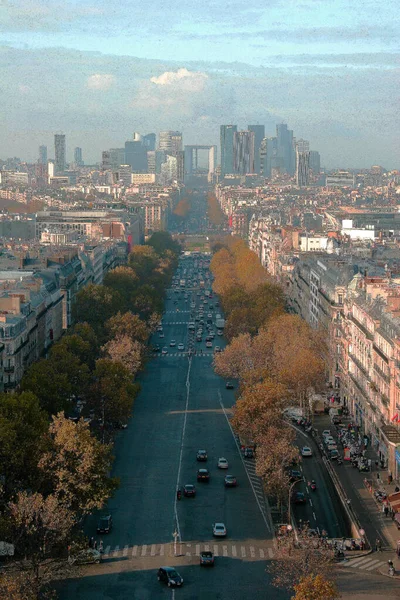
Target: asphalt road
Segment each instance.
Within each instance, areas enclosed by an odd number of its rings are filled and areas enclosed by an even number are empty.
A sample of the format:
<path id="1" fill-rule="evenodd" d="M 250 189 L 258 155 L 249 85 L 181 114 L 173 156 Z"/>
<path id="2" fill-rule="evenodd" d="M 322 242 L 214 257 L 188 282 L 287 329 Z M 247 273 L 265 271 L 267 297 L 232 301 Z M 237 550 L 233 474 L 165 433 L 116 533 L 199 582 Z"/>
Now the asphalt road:
<path id="1" fill-rule="evenodd" d="M 106 553 L 102 564 L 87 566 L 83 577 L 63 585 L 62 598 L 80 600 L 178 598 L 187 599 L 285 599 L 289 595 L 272 587 L 265 569 L 273 551 L 272 535 L 268 523 L 261 513 L 228 422 L 229 410 L 234 401 L 234 391 L 225 389 L 225 382 L 214 373 L 212 366 L 212 349 L 206 349 L 204 342 L 196 345 L 197 355 L 190 357 L 176 348 L 181 341 L 188 350 L 188 328 L 190 301 L 186 302 L 182 294 L 170 293 L 163 319 L 164 339 L 155 334 L 153 342 L 168 346 L 168 355 L 154 355 L 141 379 L 142 390 L 136 401 L 128 429 L 121 432 L 115 447 L 116 458 L 114 472 L 120 479 L 120 487 L 107 506 L 115 524 L 109 536 L 101 536 Z M 184 579 L 184 587 L 175 591 L 159 583 L 156 576 L 157 567 L 175 564 Z M 197 553 L 207 545 L 218 554 L 215 569 L 200 569 Z M 237 488 L 227 489 L 223 486 L 226 472 L 217 469 L 217 459 L 223 455 L 229 462 L 228 473 L 236 475 L 239 483 Z M 197 489 L 197 497 L 176 500 L 177 486 L 194 483 Z M 228 531 L 227 539 L 215 540 L 212 536 L 212 524 L 216 521 L 224 521 Z M 196 483 L 197 469 L 206 465 L 211 471 L 210 483 Z M 196 451 L 203 448 L 207 449 L 209 458 L 207 465 L 196 462 Z M 95 535 L 97 515 L 87 521 L 87 535 Z M 216 336 L 213 345 L 223 345 L 222 337 Z M 176 347 L 170 349 L 169 341 L 176 340 Z M 196 305 L 201 300 L 195 295 Z"/>

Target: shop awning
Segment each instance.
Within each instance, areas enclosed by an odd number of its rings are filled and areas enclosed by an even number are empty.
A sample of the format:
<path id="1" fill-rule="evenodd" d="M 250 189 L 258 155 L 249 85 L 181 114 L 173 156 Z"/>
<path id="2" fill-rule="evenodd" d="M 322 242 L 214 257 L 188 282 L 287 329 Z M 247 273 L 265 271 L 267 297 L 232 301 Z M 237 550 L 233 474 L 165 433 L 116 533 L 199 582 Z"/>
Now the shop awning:
<path id="1" fill-rule="evenodd" d="M 388 497 L 388 501 L 391 507 L 394 512 L 400 511 L 400 492 L 395 492 L 397 493 L 390 494 Z"/>

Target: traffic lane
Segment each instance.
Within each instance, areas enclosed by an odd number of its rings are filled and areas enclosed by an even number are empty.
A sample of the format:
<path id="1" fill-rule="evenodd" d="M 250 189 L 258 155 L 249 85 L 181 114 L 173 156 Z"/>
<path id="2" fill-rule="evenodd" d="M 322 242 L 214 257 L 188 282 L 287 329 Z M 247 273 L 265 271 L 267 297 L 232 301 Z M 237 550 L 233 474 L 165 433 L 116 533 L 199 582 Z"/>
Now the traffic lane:
<path id="1" fill-rule="evenodd" d="M 188 368 L 188 361 L 170 357 L 151 361 L 147 364 L 146 371 L 139 380 L 142 388 L 133 408 L 133 417 L 130 421 L 127 430 L 123 431 L 116 443 L 115 452 L 116 457 L 113 474 L 120 478 L 120 487 L 109 501 L 105 512 L 109 511 L 113 517 L 114 526 L 112 532 L 103 539 L 105 545 L 117 546 L 151 543 L 164 543 L 171 540 L 174 513 L 175 487 L 180 449 L 186 397 L 186 383 Z M 92 520 L 92 529 L 86 533 L 93 535 L 96 527 Z"/>
<path id="2" fill-rule="evenodd" d="M 228 535 L 232 535 L 235 539 L 266 539 L 270 537 L 254 496 L 239 452 L 220 402 L 221 380 L 210 367 L 205 366 L 208 359 L 198 357 L 192 359 L 190 400 L 184 447 L 182 470 L 182 484 L 191 483 L 196 485 L 198 495 L 195 499 L 189 498 L 180 503 L 179 510 L 182 515 L 182 534 L 193 539 L 209 539 L 211 530 L 211 524 L 219 520 L 224 522 L 228 529 Z M 207 467 L 211 475 L 209 483 L 196 482 L 197 469 Z M 237 488 L 224 488 L 224 478 L 227 473 L 237 476 L 238 482 Z M 207 449 L 208 459 L 207 463 L 197 462 L 196 455 L 198 449 Z M 219 457 L 226 457 L 230 467 L 226 470 L 218 469 L 217 465 Z M 201 386 L 192 384 L 201 381 Z"/>
<path id="3" fill-rule="evenodd" d="M 266 571 L 267 562 L 262 560 L 247 561 L 220 557 L 216 559 L 215 568 L 200 567 L 199 563 L 189 564 L 192 560 L 183 559 L 187 564 L 176 564 L 176 559 L 163 559 L 152 566 L 142 567 L 138 564 L 133 567 L 129 561 L 116 563 L 114 567 L 116 572 L 98 575 L 98 567 L 94 566 L 87 570 L 93 575 L 85 575 L 82 579 L 69 581 L 67 590 L 62 588 L 60 594 L 61 600 L 108 600 L 116 598 L 120 600 L 151 600 L 159 598 L 171 600 L 178 597 L 182 600 L 219 600 L 223 599 L 242 600 L 251 596 L 252 600 L 265 600 L 266 596 L 270 600 L 288 600 L 290 595 L 271 586 L 270 577 Z M 184 581 L 183 586 L 176 591 L 157 581 L 157 571 L 160 566 L 175 566 Z"/>

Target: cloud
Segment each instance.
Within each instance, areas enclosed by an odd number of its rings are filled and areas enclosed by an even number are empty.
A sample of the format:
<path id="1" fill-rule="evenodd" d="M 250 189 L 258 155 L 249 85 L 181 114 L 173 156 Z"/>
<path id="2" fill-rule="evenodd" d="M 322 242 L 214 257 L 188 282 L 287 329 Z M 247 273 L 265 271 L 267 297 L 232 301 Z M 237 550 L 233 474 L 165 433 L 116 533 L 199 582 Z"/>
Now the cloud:
<path id="1" fill-rule="evenodd" d="M 204 87 L 205 80 L 208 79 L 208 75 L 203 72 L 193 72 L 185 68 L 181 68 L 176 71 L 167 71 L 158 76 L 151 77 L 150 81 L 159 86 L 172 86 L 178 84 L 183 84 L 183 87 L 188 91 L 198 91 Z"/>
<path id="2" fill-rule="evenodd" d="M 89 76 L 86 84 L 89 89 L 105 91 L 110 89 L 113 84 L 115 83 L 115 79 L 114 75 L 110 74 L 94 74 Z"/>

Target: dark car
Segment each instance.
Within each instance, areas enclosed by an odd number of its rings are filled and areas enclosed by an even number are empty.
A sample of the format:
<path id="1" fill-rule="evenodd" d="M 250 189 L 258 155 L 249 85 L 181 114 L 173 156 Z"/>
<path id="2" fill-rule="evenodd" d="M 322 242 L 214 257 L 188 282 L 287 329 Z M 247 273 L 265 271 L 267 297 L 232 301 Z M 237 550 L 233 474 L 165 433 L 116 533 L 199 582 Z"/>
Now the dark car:
<path id="1" fill-rule="evenodd" d="M 197 473 L 197 481 L 209 481 L 210 477 L 208 469 L 199 469 Z"/>
<path id="2" fill-rule="evenodd" d="M 213 567 L 214 565 L 214 557 L 212 552 L 210 551 L 204 551 L 200 553 L 200 566 L 209 566 Z"/>
<path id="3" fill-rule="evenodd" d="M 301 472 L 297 470 L 291 470 L 290 473 L 290 482 L 298 481 L 302 479 L 303 477 Z"/>
<path id="4" fill-rule="evenodd" d="M 112 519 L 111 515 L 107 515 L 100 518 L 97 525 L 97 532 L 98 534 L 103 533 L 110 533 L 112 529 Z"/>
<path id="5" fill-rule="evenodd" d="M 159 344 L 155 344 L 152 349 L 152 351 L 156 353 L 156 352 L 160 352 L 161 349 Z"/>
<path id="6" fill-rule="evenodd" d="M 183 489 L 184 491 L 184 496 L 187 497 L 195 497 L 196 495 L 196 490 L 194 485 L 192 484 L 186 484 Z"/>
<path id="7" fill-rule="evenodd" d="M 234 389 L 234 387 L 233 383 L 232 383 L 228 381 L 227 381 L 225 385 L 226 389 Z"/>
<path id="8" fill-rule="evenodd" d="M 157 574 L 158 581 L 168 584 L 168 587 L 175 586 L 181 586 L 183 583 L 183 579 L 179 573 L 177 572 L 175 568 L 171 567 L 160 567 Z"/>
<path id="9" fill-rule="evenodd" d="M 293 495 L 292 499 L 295 504 L 305 504 L 306 502 L 306 498 L 303 492 L 295 492 Z"/>
<path id="10" fill-rule="evenodd" d="M 250 447 L 246 447 L 244 450 L 244 458 L 254 458 L 254 449 Z"/>
<path id="11" fill-rule="evenodd" d="M 196 455 L 197 461 L 204 462 L 206 462 L 208 458 L 206 450 L 198 450 Z"/>
<path id="12" fill-rule="evenodd" d="M 237 482 L 236 477 L 235 477 L 232 475 L 226 475 L 225 478 L 224 483 L 225 481 L 225 487 L 235 487 L 237 486 Z"/>

